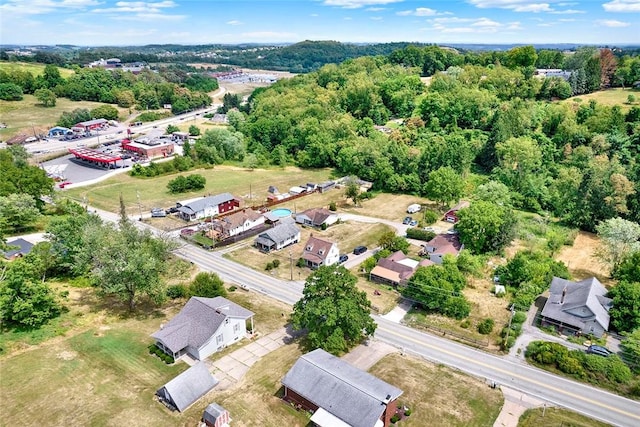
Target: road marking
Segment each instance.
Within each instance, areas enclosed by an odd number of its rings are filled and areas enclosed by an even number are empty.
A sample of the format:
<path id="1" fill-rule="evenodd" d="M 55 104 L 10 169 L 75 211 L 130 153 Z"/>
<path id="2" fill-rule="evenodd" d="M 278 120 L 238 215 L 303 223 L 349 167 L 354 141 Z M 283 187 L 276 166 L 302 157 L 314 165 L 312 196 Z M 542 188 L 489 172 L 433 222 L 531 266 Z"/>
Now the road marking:
<path id="1" fill-rule="evenodd" d="M 640 420 L 640 415 L 609 406 L 601 403 L 564 390 L 559 388 L 554 387 L 539 381 L 534 380 L 510 371 L 484 363 L 466 356 L 460 355 L 450 351 L 416 339 L 409 336 L 398 333 L 393 330 L 378 323 L 378 326 L 385 330 L 385 332 L 398 337 L 446 354 L 453 357 L 496 371 L 509 376 L 518 378 L 523 381 L 531 383 L 543 388 L 568 396 L 605 409 L 613 411 L 632 418 Z"/>

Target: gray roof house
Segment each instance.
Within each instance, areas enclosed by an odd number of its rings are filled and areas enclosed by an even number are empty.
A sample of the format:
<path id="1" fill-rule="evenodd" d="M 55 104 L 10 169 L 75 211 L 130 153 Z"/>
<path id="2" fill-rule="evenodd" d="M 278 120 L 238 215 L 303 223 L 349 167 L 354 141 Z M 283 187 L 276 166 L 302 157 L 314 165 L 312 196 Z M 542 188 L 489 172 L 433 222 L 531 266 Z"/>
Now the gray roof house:
<path id="1" fill-rule="evenodd" d="M 253 330 L 253 317 L 254 313 L 222 297 L 209 298 L 199 297 L 192 297 L 177 315 L 151 335 L 156 341 L 156 345 L 166 353 L 177 359 L 179 357 L 187 353 L 196 359 L 202 360 L 217 351 L 245 337 L 247 333 L 246 326 L 246 321 L 250 319 L 251 323 L 251 330 Z"/>
<path id="2" fill-rule="evenodd" d="M 209 371 L 204 362 L 199 362 L 194 365 L 170 381 L 157 391 L 156 394 L 162 402 L 171 409 L 182 412 L 215 387 L 219 383 Z"/>
<path id="3" fill-rule="evenodd" d="M 212 196 L 205 197 L 184 203 L 178 202 L 176 206 L 178 210 L 178 215 L 183 219 L 187 221 L 209 217 L 230 211 L 240 206 L 240 201 L 229 193 L 224 193 Z"/>
<path id="4" fill-rule="evenodd" d="M 339 426 L 368 427 L 389 427 L 391 417 L 396 413 L 397 400 L 403 391 L 362 370 L 356 368 L 347 362 L 320 349 L 317 349 L 300 357 L 282 380 L 285 390 L 284 398 L 297 406 L 313 412 L 311 421 L 320 427 Z"/>
<path id="5" fill-rule="evenodd" d="M 611 307 L 612 300 L 606 297 L 607 289 L 594 277 L 577 282 L 553 277 L 550 288 L 550 295 L 542 311 L 542 325 L 547 326 L 556 326 L 561 332 L 564 330 L 573 333 L 592 334 L 597 337 L 601 337 L 608 329 L 610 320 L 609 311 Z"/>
<path id="6" fill-rule="evenodd" d="M 3 254 L 6 259 L 12 260 L 19 257 L 26 255 L 30 252 L 34 245 L 31 243 L 21 238 L 18 238 L 11 241 L 7 241 L 8 248 Z"/>
<path id="7" fill-rule="evenodd" d="M 257 238 L 254 241 L 254 245 L 260 250 L 264 252 L 268 252 L 272 250 L 279 250 L 289 245 L 299 242 L 300 238 L 300 230 L 293 222 L 284 222 L 276 226 L 259 234 Z"/>
<path id="8" fill-rule="evenodd" d="M 296 214 L 295 218 L 296 222 L 305 225 L 315 227 L 321 227 L 324 225 L 329 226 L 336 223 L 338 221 L 338 217 L 336 213 L 324 208 L 312 208 L 300 213 Z"/>

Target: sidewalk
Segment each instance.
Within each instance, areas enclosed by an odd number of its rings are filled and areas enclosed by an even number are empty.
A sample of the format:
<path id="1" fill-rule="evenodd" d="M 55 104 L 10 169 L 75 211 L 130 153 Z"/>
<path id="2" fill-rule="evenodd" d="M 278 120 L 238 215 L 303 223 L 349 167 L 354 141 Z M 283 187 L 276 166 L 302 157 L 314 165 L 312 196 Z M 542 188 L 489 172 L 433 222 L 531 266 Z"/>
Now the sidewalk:
<path id="1" fill-rule="evenodd" d="M 500 387 L 504 397 L 504 403 L 501 411 L 493 425 L 493 427 L 517 427 L 520 416 L 528 409 L 532 408 L 539 407 L 545 404 L 543 401 L 520 392 L 503 386 Z"/>

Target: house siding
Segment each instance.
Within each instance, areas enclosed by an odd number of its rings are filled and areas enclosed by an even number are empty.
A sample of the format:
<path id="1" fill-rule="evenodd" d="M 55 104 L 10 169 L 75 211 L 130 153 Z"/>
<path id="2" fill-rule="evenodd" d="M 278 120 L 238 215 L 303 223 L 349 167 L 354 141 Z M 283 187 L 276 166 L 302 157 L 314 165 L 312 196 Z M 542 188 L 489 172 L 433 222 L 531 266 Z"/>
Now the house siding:
<path id="1" fill-rule="evenodd" d="M 224 322 L 216 331 L 207 342 L 198 349 L 194 349 L 194 353 L 190 353 L 201 361 L 212 354 L 232 344 L 246 336 L 246 324 L 244 320 L 235 318 L 228 317 L 228 323 Z M 217 338 L 221 333 L 223 337 L 222 343 L 217 343 Z M 234 332 L 234 325 L 239 325 L 238 332 Z"/>
<path id="2" fill-rule="evenodd" d="M 318 406 L 301 396 L 299 394 L 285 386 L 285 390 L 284 399 L 292 403 L 297 406 L 298 405 L 303 409 L 308 411 L 315 412 L 318 408 Z"/>

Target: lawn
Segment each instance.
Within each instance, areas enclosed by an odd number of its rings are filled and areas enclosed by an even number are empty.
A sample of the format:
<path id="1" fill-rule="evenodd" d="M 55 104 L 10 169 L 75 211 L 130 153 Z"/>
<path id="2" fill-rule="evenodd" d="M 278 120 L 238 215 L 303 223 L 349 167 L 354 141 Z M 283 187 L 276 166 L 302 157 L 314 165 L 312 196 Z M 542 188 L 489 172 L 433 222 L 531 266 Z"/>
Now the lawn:
<path id="1" fill-rule="evenodd" d="M 261 169 L 251 170 L 239 167 L 224 165 L 209 169 L 200 169 L 184 173 L 181 175 L 200 174 L 206 178 L 206 188 L 200 191 L 177 194 L 170 194 L 167 188 L 167 183 L 178 175 L 176 174 L 152 178 L 135 178 L 125 174 L 119 174 L 105 181 L 90 186 L 71 189 L 65 192 L 67 196 L 79 201 L 86 197 L 90 205 L 116 213 L 119 208 L 119 196 L 121 192 L 130 215 L 138 214 L 138 193 L 143 211 L 147 212 L 153 207 L 164 207 L 175 206 L 176 201 L 228 192 L 243 200 L 243 204 L 261 204 L 266 200 L 268 187 L 272 185 L 285 192 L 293 186 L 308 182 L 319 182 L 326 181 L 331 173 L 330 169 L 304 170 L 294 167 L 279 169 Z M 296 204 L 305 198 L 297 199 Z"/>
<path id="2" fill-rule="evenodd" d="M 614 88 L 614 89 L 603 90 L 570 98 L 561 102 L 580 105 L 587 105 L 590 100 L 595 100 L 600 104 L 610 106 L 619 105 L 625 114 L 631 107 L 631 105 L 627 103 L 627 98 L 629 94 L 635 94 L 636 99 L 640 99 L 640 91 L 631 89 Z M 636 101 L 636 105 L 638 105 L 638 101 Z"/>
<path id="3" fill-rule="evenodd" d="M 592 419 L 580 414 L 567 410 L 559 408 L 545 408 L 543 417 L 543 408 L 537 408 L 533 409 L 529 409 L 519 418 L 518 427 L 536 427 L 540 426 L 551 427 L 561 427 L 565 426 L 578 427 L 608 427 L 608 424 Z"/>
<path id="4" fill-rule="evenodd" d="M 34 77 L 43 74 L 45 68 L 45 64 L 25 62 L 4 61 L 0 61 L 0 70 L 10 73 L 14 72 L 16 70 L 26 71 L 31 73 Z M 69 69 L 58 67 L 60 74 L 63 78 L 67 78 L 75 72 L 71 69 Z"/>
<path id="5" fill-rule="evenodd" d="M 423 210 L 420 212 L 411 216 L 420 221 L 424 212 L 424 205 L 431 209 L 439 209 L 438 205 L 425 198 L 409 195 L 399 194 L 381 193 L 372 198 L 361 202 L 361 206 L 355 207 L 350 203 L 344 202 L 338 206 L 342 209 L 354 214 L 373 216 L 389 220 L 401 222 L 403 218 L 407 216 L 406 210 L 409 205 L 416 203 L 423 205 Z"/>
<path id="6" fill-rule="evenodd" d="M 70 112 L 78 108 L 85 108 L 90 110 L 105 104 L 102 103 L 87 101 L 72 101 L 66 98 L 58 98 L 55 107 L 46 108 L 40 105 L 38 100 L 32 95 L 25 95 L 22 101 L 8 101 L 0 100 L 0 121 L 8 126 L 0 130 L 0 139 L 5 140 L 15 135 L 22 133 L 31 135 L 35 132 L 43 132 L 54 126 L 57 121 L 63 112 Z M 121 117 L 126 117 L 129 110 L 117 107 Z"/>
<path id="7" fill-rule="evenodd" d="M 404 427 L 441 426 L 463 426 L 467 427 L 478 426 L 492 426 L 499 413 L 503 402 L 502 393 L 487 386 L 484 382 L 443 366 L 430 363 L 412 357 L 392 354 L 382 359 L 369 370 L 370 373 L 403 390 L 403 394 L 398 401 L 400 405 L 405 405 L 411 409 L 412 415 L 397 424 Z"/>

